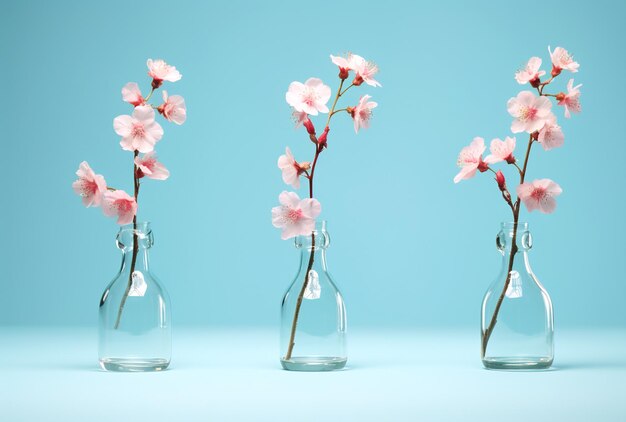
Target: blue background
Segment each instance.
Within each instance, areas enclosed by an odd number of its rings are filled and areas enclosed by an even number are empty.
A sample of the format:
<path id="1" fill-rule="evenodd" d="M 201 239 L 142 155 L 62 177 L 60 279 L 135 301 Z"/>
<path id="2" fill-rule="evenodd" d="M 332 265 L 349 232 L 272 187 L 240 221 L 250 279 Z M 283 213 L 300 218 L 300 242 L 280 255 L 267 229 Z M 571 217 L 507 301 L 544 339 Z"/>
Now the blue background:
<path id="1" fill-rule="evenodd" d="M 288 144 L 301 161 L 313 152 L 303 130 L 294 131 L 284 94 L 290 82 L 317 75 L 334 89 L 339 79 L 328 55 L 352 51 L 378 63 L 382 88 L 361 87 L 348 95 L 351 105 L 366 92 L 378 103 L 371 129 L 355 135 L 348 117 L 334 121 L 327 151 L 320 158 L 315 189 L 333 240 L 328 253 L 329 266 L 345 296 L 351 326 L 478 327 L 480 300 L 501 265 L 494 241 L 500 221 L 511 219 L 490 175 L 484 174 L 454 186 L 457 153 L 475 136 L 503 138 L 511 133 L 506 101 L 521 89 L 512 76 L 533 55 L 540 56 L 549 72 L 548 45 L 566 47 L 581 65 L 574 82 L 582 84 L 583 113 L 565 121 L 561 108 L 555 110 L 566 136 L 565 147 L 548 152 L 534 147 L 528 178 L 552 178 L 564 188 L 555 215 L 523 214 L 534 234 L 533 268 L 554 299 L 557 330 L 563 327 L 626 326 L 624 270 L 624 101 L 626 89 L 621 77 L 626 64 L 623 51 L 625 7 L 623 2 L 471 2 L 316 2 L 309 5 L 291 2 L 56 2 L 4 1 L 0 18 L 0 78 L 4 84 L 0 103 L 2 216 L 0 319 L 2 325 L 96 325 L 98 297 L 116 272 L 120 261 L 114 242 L 117 226 L 97 209 L 85 209 L 70 188 L 77 166 L 84 159 L 112 185 L 131 191 L 131 154 L 121 150 L 111 120 L 132 110 L 121 101 L 120 90 L 127 81 L 136 81 L 147 93 L 146 58 L 162 58 L 179 68 L 184 79 L 164 88 L 187 99 L 188 121 L 181 127 L 162 122 L 166 133 L 156 150 L 173 175 L 167 182 L 145 181 L 140 198 L 140 219 L 152 221 L 156 242 L 151 254 L 154 272 L 163 280 L 173 300 L 175 325 L 276 326 L 281 296 L 297 269 L 298 255 L 291 242 L 282 242 L 269 214 L 284 186 L 275 162 Z M 563 90 L 571 74 L 565 72 L 549 91 Z"/>

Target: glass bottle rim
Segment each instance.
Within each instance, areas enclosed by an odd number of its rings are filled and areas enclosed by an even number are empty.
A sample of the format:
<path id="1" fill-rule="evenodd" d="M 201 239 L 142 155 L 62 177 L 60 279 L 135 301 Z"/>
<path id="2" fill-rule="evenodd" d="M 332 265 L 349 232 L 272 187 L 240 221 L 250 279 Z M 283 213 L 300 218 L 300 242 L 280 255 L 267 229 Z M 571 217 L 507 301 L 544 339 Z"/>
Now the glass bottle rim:
<path id="1" fill-rule="evenodd" d="M 514 229 L 515 223 L 511 221 L 506 221 L 508 222 L 501 222 L 500 225 L 501 229 L 512 230 Z M 517 228 L 518 230 L 527 231 L 529 227 L 529 223 L 521 221 L 517 223 Z"/>
<path id="2" fill-rule="evenodd" d="M 151 222 L 147 221 L 139 221 L 136 223 L 131 223 L 124 225 L 119 226 L 119 232 L 132 231 L 137 230 L 135 231 L 147 233 L 151 231 Z"/>

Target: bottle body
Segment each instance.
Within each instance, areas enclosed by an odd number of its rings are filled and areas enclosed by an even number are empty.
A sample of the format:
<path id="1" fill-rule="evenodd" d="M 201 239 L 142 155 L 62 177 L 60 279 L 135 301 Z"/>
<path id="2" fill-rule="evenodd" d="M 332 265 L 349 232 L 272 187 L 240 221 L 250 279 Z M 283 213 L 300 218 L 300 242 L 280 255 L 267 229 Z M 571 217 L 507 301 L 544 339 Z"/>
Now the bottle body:
<path id="1" fill-rule="evenodd" d="M 325 222 L 320 222 L 310 236 L 298 236 L 295 242 L 297 247 L 301 252 L 300 268 L 296 277 L 287 290 L 283 298 L 281 308 L 281 325 L 280 342 L 281 364 L 284 369 L 302 371 L 324 371 L 340 369 L 344 367 L 347 361 L 346 344 L 347 321 L 345 305 L 341 294 L 329 273 L 326 264 L 326 250 L 329 240 Z"/>
<path id="2" fill-rule="evenodd" d="M 481 312 L 481 352 L 483 365 L 490 369 L 545 369 L 551 367 L 554 357 L 554 345 L 553 340 L 554 330 L 552 302 L 549 295 L 535 275 L 530 266 L 528 252 L 532 246 L 532 240 L 527 223 L 503 223 L 497 238 L 498 248 L 503 255 L 501 271 L 484 296 Z"/>
<path id="3" fill-rule="evenodd" d="M 167 369 L 171 359 L 171 309 L 168 295 L 161 283 L 149 270 L 148 261 L 148 249 L 152 246 L 153 240 L 152 233 L 148 223 L 137 223 L 136 227 L 132 224 L 121 227 L 117 239 L 118 247 L 122 250 L 123 258 L 119 273 L 107 287 L 101 297 L 99 309 L 99 360 L 101 368 L 111 371 L 157 371 Z"/>

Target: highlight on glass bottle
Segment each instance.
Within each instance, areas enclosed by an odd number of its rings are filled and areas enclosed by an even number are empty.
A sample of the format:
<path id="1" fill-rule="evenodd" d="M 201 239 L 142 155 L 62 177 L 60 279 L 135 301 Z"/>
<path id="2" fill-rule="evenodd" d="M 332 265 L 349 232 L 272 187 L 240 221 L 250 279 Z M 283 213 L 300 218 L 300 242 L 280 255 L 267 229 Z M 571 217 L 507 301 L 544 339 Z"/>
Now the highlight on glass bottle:
<path id="1" fill-rule="evenodd" d="M 171 357 L 171 311 L 168 294 L 149 268 L 148 251 L 153 243 L 153 236 L 149 223 L 139 223 L 122 226 L 117 236 L 117 246 L 122 252 L 122 263 L 119 272 L 105 290 L 100 301 L 99 312 L 99 360 L 101 368 L 111 371 L 159 371 L 168 367 Z"/>
<path id="2" fill-rule="evenodd" d="M 490 286 L 483 299 L 481 317 L 481 356 L 484 367 L 491 369 L 545 369 L 551 366 L 554 356 L 553 335 L 554 331 L 553 320 L 553 310 L 550 297 L 531 269 L 528 253 L 532 246 L 532 239 L 527 223 L 519 223 L 516 228 L 515 223 L 502 223 L 500 231 L 496 238 L 497 248 L 503 254 L 502 266 L 497 278 Z"/>
<path id="3" fill-rule="evenodd" d="M 283 297 L 281 312 L 281 364 L 284 369 L 300 371 L 329 371 L 343 368 L 347 362 L 346 347 L 346 334 L 347 326 L 345 305 L 342 296 L 327 270 L 326 253 L 330 241 L 325 221 L 317 222 L 312 235 L 295 237 L 295 245 L 301 252 L 299 272 Z"/>

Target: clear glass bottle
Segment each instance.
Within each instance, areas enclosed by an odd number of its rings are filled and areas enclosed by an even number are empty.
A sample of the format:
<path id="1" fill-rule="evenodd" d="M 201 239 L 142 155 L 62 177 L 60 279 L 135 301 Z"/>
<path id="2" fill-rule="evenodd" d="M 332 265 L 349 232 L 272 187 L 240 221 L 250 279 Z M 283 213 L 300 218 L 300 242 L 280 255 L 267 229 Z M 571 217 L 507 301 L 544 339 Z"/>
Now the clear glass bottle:
<path id="1" fill-rule="evenodd" d="M 517 231 L 514 223 L 501 223 L 501 229 L 496 239 L 498 250 L 503 254 L 502 267 L 496 279 L 485 294 L 482 305 L 481 322 L 481 354 L 483 365 L 490 369 L 545 369 L 551 366 L 554 356 L 553 335 L 554 331 L 553 320 L 553 310 L 550 297 L 531 269 L 528 253 L 532 246 L 532 239 L 527 223 L 517 223 Z"/>
<path id="2" fill-rule="evenodd" d="M 281 310 L 281 337 L 280 342 L 281 362 L 283 369 L 299 371 L 329 371 L 343 368 L 347 362 L 346 347 L 346 334 L 347 326 L 345 305 L 342 296 L 327 270 L 326 251 L 330 241 L 325 220 L 316 224 L 315 230 L 311 235 L 295 237 L 295 247 L 301 250 L 300 267 L 297 275 L 285 294 L 283 298 Z"/>
<path id="3" fill-rule="evenodd" d="M 159 371 L 168 367 L 171 357 L 171 309 L 168 294 L 149 269 L 148 252 L 153 243 L 153 236 L 149 223 L 139 223 L 121 226 L 117 238 L 117 246 L 122 252 L 122 263 L 119 272 L 105 290 L 100 301 L 99 312 L 99 360 L 101 368 L 111 371 Z"/>

